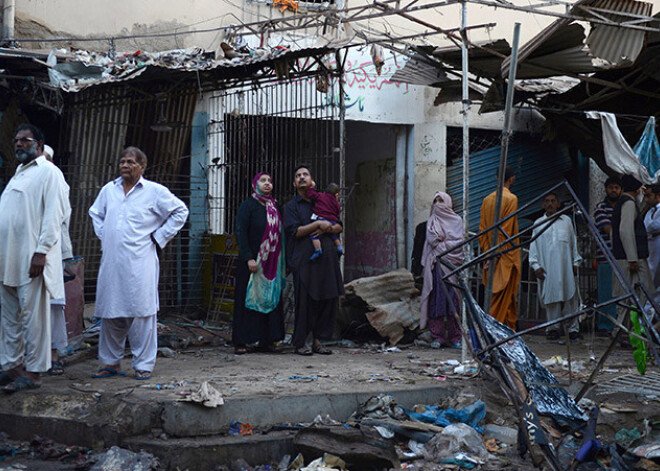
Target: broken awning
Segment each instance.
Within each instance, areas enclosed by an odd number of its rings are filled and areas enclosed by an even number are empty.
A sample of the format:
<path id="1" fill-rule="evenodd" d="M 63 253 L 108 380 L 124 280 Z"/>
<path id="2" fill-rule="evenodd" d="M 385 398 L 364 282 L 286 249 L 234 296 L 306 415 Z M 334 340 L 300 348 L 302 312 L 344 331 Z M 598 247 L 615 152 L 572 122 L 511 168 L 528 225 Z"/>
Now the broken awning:
<path id="1" fill-rule="evenodd" d="M 327 54 L 335 49 L 327 47 L 314 48 L 293 49 L 275 48 L 270 50 L 260 49 L 237 53 L 231 57 L 216 58 L 215 52 L 196 48 L 180 49 L 155 53 L 137 51 L 132 53 L 118 54 L 113 58 L 107 54 L 80 50 L 70 51 L 53 51 L 49 54 L 16 49 L 0 49 L 0 68 L 15 75 L 31 75 L 37 79 L 50 82 L 50 86 L 69 92 L 77 92 L 88 87 L 137 79 L 148 80 L 162 79 L 176 81 L 190 79 L 196 79 L 200 84 L 205 82 L 267 76 L 272 73 L 277 77 L 293 75 L 292 67 L 298 59 Z M 45 62 L 49 56 L 51 62 L 46 66 Z M 46 78 L 46 70 L 50 77 Z"/>

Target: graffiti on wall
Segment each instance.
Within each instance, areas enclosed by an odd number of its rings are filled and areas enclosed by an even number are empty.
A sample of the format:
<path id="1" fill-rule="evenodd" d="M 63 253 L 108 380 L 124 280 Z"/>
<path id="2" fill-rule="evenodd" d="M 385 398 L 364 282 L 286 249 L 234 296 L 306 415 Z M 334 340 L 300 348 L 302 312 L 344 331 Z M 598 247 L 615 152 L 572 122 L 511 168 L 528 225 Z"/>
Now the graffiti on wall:
<path id="1" fill-rule="evenodd" d="M 384 65 L 380 75 L 377 74 L 373 61 L 360 58 L 346 60 L 344 76 L 344 103 L 347 110 L 353 109 L 361 114 L 365 111 L 369 102 L 369 98 L 375 92 L 379 92 L 385 89 L 390 88 L 401 94 L 407 94 L 409 90 L 409 84 L 390 80 L 391 76 L 404 65 L 396 61 Z M 338 106 L 340 102 L 339 93 L 332 94 L 324 94 L 321 100 L 320 107 Z M 296 86 L 317 82 L 317 77 L 311 77 L 296 84 Z M 336 61 L 332 61 L 327 65 L 332 69 L 336 69 Z"/>

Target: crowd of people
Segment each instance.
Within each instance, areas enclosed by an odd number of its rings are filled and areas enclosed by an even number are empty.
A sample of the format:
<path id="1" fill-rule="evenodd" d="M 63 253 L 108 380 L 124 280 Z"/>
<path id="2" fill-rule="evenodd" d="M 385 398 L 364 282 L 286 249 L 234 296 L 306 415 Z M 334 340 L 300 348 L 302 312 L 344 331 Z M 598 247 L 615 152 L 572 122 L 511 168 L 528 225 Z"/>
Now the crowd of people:
<path id="1" fill-rule="evenodd" d="M 594 221 L 605 245 L 612 254 L 625 279 L 635 288 L 640 300 L 644 303 L 646 299 L 642 286 L 648 291 L 655 302 L 660 303 L 660 184 L 644 187 L 633 176 L 609 177 L 605 183 L 606 198 L 594 208 Z M 447 268 L 460 266 L 462 262 L 463 221 L 453 210 L 450 195 L 439 191 L 434 197 L 429 220 L 418 227 L 418 256 L 413 256 L 413 267 L 423 274 L 420 323 L 422 328 L 428 326 L 433 338 L 431 348 L 460 347 L 461 335 L 457 314 L 461 296 L 451 287 L 455 282 L 455 275 L 443 282 Z M 534 221 L 529 249 L 528 264 L 537 281 L 539 302 L 545 312 L 547 321 L 555 321 L 578 311 L 580 306 L 578 270 L 583 260 L 579 252 L 574 221 L 566 214 L 557 214 L 561 207 L 558 194 L 550 191 L 542 200 L 543 215 Z M 492 299 L 488 313 L 514 331 L 518 328 L 518 314 L 517 297 L 522 271 L 517 213 L 518 199 L 511 189 L 515 183 L 515 171 L 507 166 L 503 184 L 499 229 L 494 243 L 491 229 L 495 223 L 496 190 L 483 199 L 481 208 L 479 244 L 482 253 L 493 249 L 495 254 L 484 263 L 483 284 L 487 285 L 489 271 L 493 270 Z M 597 255 L 598 305 L 625 294 L 625 287 L 613 273 L 612 266 L 598 245 Z M 616 336 L 620 326 L 630 327 L 630 308 L 624 303 L 611 303 L 598 309 L 597 334 L 601 336 Z M 546 328 L 546 337 L 561 344 L 581 338 L 578 316 L 564 322 L 556 322 Z M 650 320 L 658 315 L 649 299 L 642 308 Z M 628 336 L 622 335 L 619 341 L 625 347 L 630 345 Z M 419 233 L 424 233 L 422 250 Z M 654 328 L 660 328 L 658 321 Z"/>
<path id="2" fill-rule="evenodd" d="M 42 374 L 63 375 L 63 364 L 56 358 L 56 350 L 66 345 L 66 326 L 64 314 L 66 276 L 63 262 L 71 258 L 73 253 L 68 232 L 70 216 L 69 187 L 62 173 L 52 161 L 54 153 L 44 142 L 44 135 L 38 127 L 24 123 L 16 129 L 13 140 L 15 156 L 20 165 L 0 196 L 0 377 L 0 386 L 7 394 L 40 387 Z M 147 156 L 137 147 L 127 147 L 119 157 L 119 177 L 104 186 L 89 211 L 95 232 L 101 243 L 102 256 L 97 285 L 95 315 L 102 319 L 99 342 L 100 368 L 91 375 L 94 379 L 126 374 L 120 368 L 127 338 L 130 343 L 135 380 L 149 379 L 156 361 L 157 347 L 156 317 L 159 309 L 158 291 L 159 265 L 158 254 L 183 226 L 188 216 L 188 208 L 164 186 L 143 178 L 147 163 Z"/>
<path id="3" fill-rule="evenodd" d="M 339 298 L 345 291 L 339 261 L 344 252 L 339 238 L 342 228 L 337 184 L 330 184 L 324 193 L 317 190 L 309 165 L 299 165 L 292 176 L 295 196 L 282 207 L 273 196 L 273 177 L 264 171 L 253 176 L 252 193 L 239 207 L 236 219 L 236 236 L 239 248 L 232 329 L 234 352 L 239 355 L 254 351 L 280 353 L 279 342 L 285 337 L 282 301 L 287 271 L 293 276 L 295 315 L 292 343 L 296 355 L 332 354 L 322 341 L 332 339 Z M 65 262 L 73 256 L 68 230 L 70 217 L 69 188 L 40 129 L 25 123 L 17 128 L 13 142 L 19 166 L 0 197 L 0 385 L 6 393 L 39 387 L 42 373 L 63 374 L 63 364 L 57 358 L 57 349 L 66 346 L 65 305 Z M 95 316 L 101 319 L 98 358 L 101 366 L 90 376 L 97 379 L 123 375 L 121 364 L 128 339 L 132 355 L 131 363 L 136 380 L 149 379 L 156 364 L 159 263 L 159 254 L 184 226 L 188 216 L 187 206 L 164 186 L 143 178 L 148 156 L 137 147 L 126 147 L 118 158 L 119 177 L 104 185 L 88 212 L 103 252 L 97 282 Z M 644 188 L 645 211 L 640 208 L 642 185 L 631 176 L 611 177 L 605 182 L 606 198 L 597 207 L 593 218 L 628 282 L 645 286 L 660 302 L 660 184 Z M 421 252 L 415 263 L 423 273 L 420 326 L 431 331 L 431 348 L 461 348 L 460 293 L 454 288 L 455 274 L 444 281 L 449 271 L 463 263 L 463 219 L 453 211 L 451 195 L 439 190 L 433 197 L 430 214 L 418 242 Z M 566 215 L 555 215 L 561 206 L 557 193 L 546 194 L 542 202 L 544 214 L 535 221 L 529 252 L 529 265 L 538 280 L 538 297 L 550 321 L 578 310 L 579 294 L 576 273 L 581 261 L 572 220 Z M 513 169 L 507 166 L 502 190 L 500 225 L 496 238 L 487 230 L 495 223 L 496 191 L 487 196 L 482 202 L 479 243 L 482 251 L 494 249 L 497 255 L 484 265 L 484 285 L 492 269 L 491 316 L 515 331 L 517 327 L 517 296 L 521 274 L 517 216 L 518 200 L 512 190 L 516 178 Z M 623 294 L 624 289 L 600 250 L 598 257 L 599 303 Z M 547 338 L 560 341 L 564 331 L 571 341 L 579 336 L 577 318 L 567 323 L 548 326 Z M 602 315 L 597 326 L 604 333 L 618 329 Z M 630 322 L 626 307 L 619 305 L 617 325 Z"/>

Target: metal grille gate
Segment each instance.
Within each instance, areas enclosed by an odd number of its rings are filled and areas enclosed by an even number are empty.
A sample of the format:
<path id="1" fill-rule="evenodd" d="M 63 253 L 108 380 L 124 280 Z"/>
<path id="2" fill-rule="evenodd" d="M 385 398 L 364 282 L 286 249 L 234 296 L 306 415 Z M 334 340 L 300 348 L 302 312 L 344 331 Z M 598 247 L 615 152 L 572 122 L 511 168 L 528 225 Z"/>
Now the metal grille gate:
<path id="1" fill-rule="evenodd" d="M 292 184 L 294 169 L 301 163 L 308 165 L 320 189 L 331 181 L 340 183 L 340 136 L 338 91 L 340 87 L 334 79 L 329 82 L 327 92 L 318 92 L 316 79 L 307 78 L 217 94 L 210 101 L 209 151 L 212 164 L 209 168 L 209 232 L 213 235 L 230 235 L 234 233 L 236 213 L 241 202 L 251 195 L 251 180 L 258 172 L 265 171 L 273 175 L 274 195 L 282 206 L 295 194 Z M 232 302 L 234 267 L 236 256 L 223 251 L 212 254 L 212 279 L 209 321 L 215 322 L 228 313 Z"/>
<path id="2" fill-rule="evenodd" d="M 213 163 L 209 169 L 210 217 L 210 233 L 215 234 L 233 234 L 236 211 L 241 202 L 251 194 L 251 180 L 257 172 L 266 171 L 272 174 L 274 183 L 274 196 L 283 205 L 294 193 L 292 185 L 294 168 L 300 163 L 309 164 L 319 187 L 332 181 L 339 182 L 339 144 L 338 107 L 334 90 L 339 87 L 331 83 L 326 94 L 317 90 L 315 79 L 299 79 L 252 89 L 246 89 L 220 94 L 212 98 L 209 134 L 211 158 Z"/>

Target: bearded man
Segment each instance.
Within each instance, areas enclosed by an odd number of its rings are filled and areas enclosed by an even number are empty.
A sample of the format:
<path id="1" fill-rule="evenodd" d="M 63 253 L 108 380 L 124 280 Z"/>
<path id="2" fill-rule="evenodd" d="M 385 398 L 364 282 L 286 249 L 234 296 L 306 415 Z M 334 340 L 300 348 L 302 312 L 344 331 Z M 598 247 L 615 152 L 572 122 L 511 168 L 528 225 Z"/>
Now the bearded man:
<path id="1" fill-rule="evenodd" d="M 9 393 L 27 389 L 34 389 L 40 387 L 40 374 L 51 368 L 51 338 L 50 299 L 64 297 L 61 239 L 62 226 L 69 207 L 67 185 L 61 171 L 43 156 L 44 135 L 37 127 L 23 123 L 17 129 L 13 141 L 16 159 L 20 162 L 14 175 L 0 197 L 0 297 L 2 314 L 0 319 L 0 361 L 3 371 L 0 375 L 0 385 Z"/>

